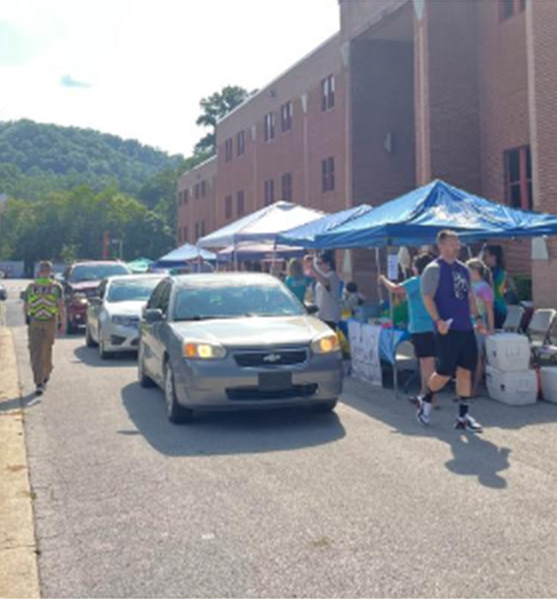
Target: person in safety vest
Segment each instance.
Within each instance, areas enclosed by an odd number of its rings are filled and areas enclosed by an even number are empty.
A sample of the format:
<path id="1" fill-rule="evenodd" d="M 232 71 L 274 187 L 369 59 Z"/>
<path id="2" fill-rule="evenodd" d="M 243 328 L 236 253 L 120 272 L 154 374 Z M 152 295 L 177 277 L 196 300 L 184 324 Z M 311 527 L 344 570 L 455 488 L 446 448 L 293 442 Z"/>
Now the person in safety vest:
<path id="1" fill-rule="evenodd" d="M 52 264 L 47 261 L 42 261 L 39 266 L 36 280 L 28 286 L 25 295 L 24 311 L 28 327 L 28 343 L 31 363 L 37 395 L 42 395 L 53 369 L 52 356 L 52 351 L 58 327 L 63 328 L 65 321 L 63 287 L 52 278 Z"/>

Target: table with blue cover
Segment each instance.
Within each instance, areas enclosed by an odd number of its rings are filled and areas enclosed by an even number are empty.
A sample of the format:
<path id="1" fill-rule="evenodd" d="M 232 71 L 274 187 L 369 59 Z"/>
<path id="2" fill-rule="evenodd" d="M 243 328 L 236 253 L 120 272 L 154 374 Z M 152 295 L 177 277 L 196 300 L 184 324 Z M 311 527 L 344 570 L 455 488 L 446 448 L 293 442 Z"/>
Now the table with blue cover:
<path id="1" fill-rule="evenodd" d="M 407 330 L 403 329 L 384 328 L 381 333 L 379 344 L 379 351 L 381 360 L 395 366 L 396 351 L 397 347 L 402 343 L 410 339 L 411 335 Z M 356 322 L 361 325 L 367 324 L 353 319 L 348 320 L 344 320 L 339 323 L 339 327 L 347 339 L 349 338 L 348 331 L 348 322 Z"/>

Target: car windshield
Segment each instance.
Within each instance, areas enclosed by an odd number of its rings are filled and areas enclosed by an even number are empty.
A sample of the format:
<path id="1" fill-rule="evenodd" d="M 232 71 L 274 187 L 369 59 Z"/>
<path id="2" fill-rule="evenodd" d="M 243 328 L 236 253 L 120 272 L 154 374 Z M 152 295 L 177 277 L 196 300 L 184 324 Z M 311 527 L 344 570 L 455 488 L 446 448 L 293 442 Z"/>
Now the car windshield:
<path id="1" fill-rule="evenodd" d="M 242 285 L 213 285 L 201 287 L 183 287 L 177 291 L 174 314 L 174 320 L 181 321 L 226 318 L 236 318 L 246 316 L 275 317 L 286 316 L 295 316 L 305 314 L 304 308 L 288 290 L 281 285 L 248 284 Z"/>
<path id="2" fill-rule="evenodd" d="M 160 281 L 159 278 L 135 279 L 114 281 L 110 283 L 106 300 L 110 303 L 114 303 L 128 301 L 142 301 L 146 302 L 149 299 L 154 288 Z"/>
<path id="3" fill-rule="evenodd" d="M 96 281 L 110 276 L 130 274 L 126 265 L 114 263 L 115 264 L 82 265 L 78 265 L 72 268 L 69 278 L 69 283 L 75 283 L 87 281 Z"/>

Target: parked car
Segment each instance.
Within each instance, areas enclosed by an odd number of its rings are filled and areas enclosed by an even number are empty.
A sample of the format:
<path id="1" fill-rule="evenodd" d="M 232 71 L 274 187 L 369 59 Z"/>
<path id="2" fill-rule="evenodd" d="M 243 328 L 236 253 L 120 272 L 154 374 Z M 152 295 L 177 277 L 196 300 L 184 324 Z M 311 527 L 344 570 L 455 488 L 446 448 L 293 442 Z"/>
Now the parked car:
<path id="1" fill-rule="evenodd" d="M 6 287 L 2 284 L 0 282 L 0 301 L 3 301 L 7 300 L 7 291 Z"/>
<path id="2" fill-rule="evenodd" d="M 157 285 L 142 316 L 138 360 L 139 384 L 146 386 L 155 383 L 164 390 L 168 418 L 175 423 L 191 421 L 195 411 L 205 409 L 246 409 L 312 405 L 321 410 L 330 411 L 335 408 L 342 386 L 342 366 L 338 338 L 326 324 L 310 315 L 291 292 L 276 278 L 263 274 L 222 273 L 187 275 L 166 278 Z"/>
<path id="3" fill-rule="evenodd" d="M 88 299 L 96 295 L 102 280 L 110 276 L 132 274 L 129 269 L 124 263 L 115 261 L 86 261 L 73 263 L 64 273 L 64 283 L 68 334 L 75 333 L 79 327 L 85 326 L 87 315 Z"/>
<path id="4" fill-rule="evenodd" d="M 96 296 L 89 298 L 89 304 L 87 312 L 86 335 L 86 344 L 90 347 L 99 346 L 99 354 L 102 359 L 119 352 L 137 351 L 139 340 L 139 323 L 141 312 L 155 287 L 164 277 L 163 275 L 128 275 L 110 277 L 101 282 Z"/>

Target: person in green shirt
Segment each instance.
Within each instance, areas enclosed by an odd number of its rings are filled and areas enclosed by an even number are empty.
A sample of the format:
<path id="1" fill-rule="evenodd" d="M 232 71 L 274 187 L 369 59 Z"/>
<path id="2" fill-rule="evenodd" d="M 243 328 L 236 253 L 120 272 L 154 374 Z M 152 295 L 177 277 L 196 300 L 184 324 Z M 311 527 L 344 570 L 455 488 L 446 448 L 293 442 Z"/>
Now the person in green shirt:
<path id="1" fill-rule="evenodd" d="M 57 330 L 60 323 L 63 327 L 65 322 L 64 297 L 62 286 L 52 278 L 52 263 L 43 260 L 39 265 L 37 277 L 26 289 L 24 301 L 24 312 L 28 326 L 28 342 L 30 358 L 37 395 L 42 395 L 53 369 L 52 352 Z"/>

